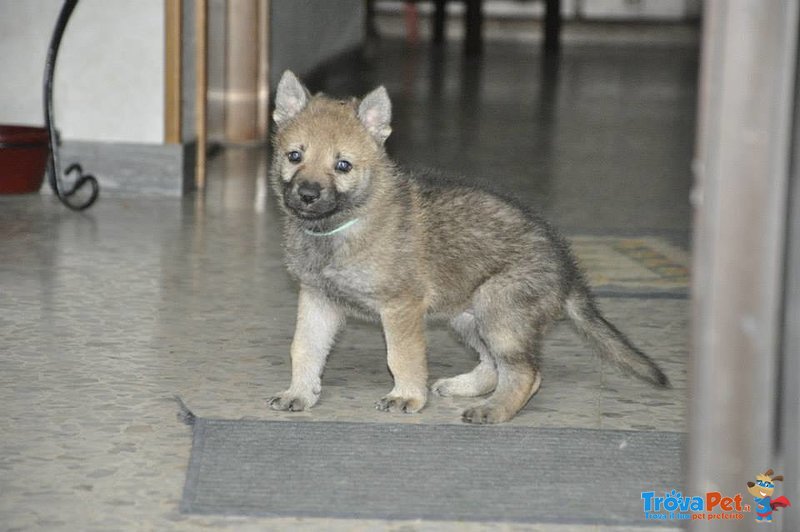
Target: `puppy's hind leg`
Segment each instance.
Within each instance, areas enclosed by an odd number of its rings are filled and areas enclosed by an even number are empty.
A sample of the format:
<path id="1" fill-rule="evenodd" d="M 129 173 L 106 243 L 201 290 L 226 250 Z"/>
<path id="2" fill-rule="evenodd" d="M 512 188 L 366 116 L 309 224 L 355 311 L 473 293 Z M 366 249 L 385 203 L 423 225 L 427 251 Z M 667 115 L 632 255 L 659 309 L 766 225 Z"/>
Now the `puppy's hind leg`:
<path id="1" fill-rule="evenodd" d="M 487 400 L 464 411 L 461 418 L 465 422 L 475 424 L 488 424 L 505 422 L 513 418 L 539 389 L 541 382 L 541 374 L 531 361 L 524 357 L 500 357 L 497 362 L 498 370 L 498 383 L 494 392 Z"/>
<path id="2" fill-rule="evenodd" d="M 441 379 L 434 383 L 431 390 L 438 395 L 445 397 L 450 396 L 473 397 L 484 395 L 494 390 L 497 385 L 498 375 L 495 363 L 489 349 L 479 335 L 474 314 L 469 311 L 457 316 L 451 320 L 451 326 L 465 344 L 473 349 L 479 354 L 480 362 L 472 371 L 454 377 Z"/>
<path id="3" fill-rule="evenodd" d="M 536 359 L 544 331 L 555 313 L 557 301 L 531 292 L 527 283 L 515 283 L 506 279 L 500 279 L 496 282 L 485 285 L 474 299 L 476 325 L 480 336 L 491 353 L 497 368 L 497 385 L 491 396 L 481 403 L 462 412 L 462 420 L 468 423 L 480 424 L 504 422 L 513 418 L 539 389 L 541 378 Z"/>

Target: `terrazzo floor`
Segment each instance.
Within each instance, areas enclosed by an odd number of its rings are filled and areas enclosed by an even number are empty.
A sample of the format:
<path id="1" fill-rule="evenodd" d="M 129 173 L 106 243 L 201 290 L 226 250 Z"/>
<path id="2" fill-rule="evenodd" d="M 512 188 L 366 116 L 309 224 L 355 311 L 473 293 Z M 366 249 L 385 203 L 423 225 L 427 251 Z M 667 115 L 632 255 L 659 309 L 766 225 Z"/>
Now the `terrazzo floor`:
<path id="1" fill-rule="evenodd" d="M 189 430 L 177 422 L 173 395 L 180 395 L 195 412 L 205 417 L 302 420 L 341 420 L 367 422 L 456 423 L 468 399 L 434 398 L 420 415 L 392 415 L 375 410 L 372 403 L 391 387 L 380 331 L 376 325 L 353 321 L 339 340 L 324 376 L 322 401 L 310 412 L 291 414 L 266 409 L 265 398 L 285 388 L 289 378 L 289 349 L 296 301 L 294 289 L 283 270 L 275 210 L 230 209 L 173 200 L 105 199 L 85 216 L 68 212 L 48 197 L 0 200 L 0 222 L 3 226 L 0 313 L 4 352 L 0 360 L 0 402 L 5 409 L 0 421 L 0 520 L 7 529 L 73 528 L 84 530 L 114 530 L 141 524 L 143 528 L 160 529 L 200 525 L 242 527 L 246 522 L 180 515 L 177 508 L 190 446 Z M 543 363 L 544 385 L 535 399 L 510 423 L 522 426 L 682 431 L 684 424 L 687 299 L 600 298 L 607 315 L 663 366 L 676 388 L 662 392 L 626 378 L 599 362 L 567 327 L 560 324 L 547 339 Z M 463 350 L 442 325 L 433 324 L 429 332 L 431 379 L 470 370 L 475 357 Z"/>
<path id="2" fill-rule="evenodd" d="M 0 530 L 525 530 L 570 531 L 611 530 L 603 527 L 490 523 L 406 522 L 184 516 L 178 509 L 191 443 L 190 430 L 176 420 L 175 394 L 201 417 L 319 421 L 454 423 L 471 400 L 434 397 L 419 415 L 388 414 L 375 410 L 372 403 L 392 387 L 378 326 L 352 321 L 336 346 L 325 373 L 321 401 L 312 411 L 292 414 L 268 410 L 264 399 L 285 388 L 289 378 L 288 350 L 293 328 L 297 292 L 283 269 L 279 234 L 280 218 L 266 185 L 264 154 L 258 150 L 229 149 L 213 160 L 208 193 L 182 199 L 105 197 L 87 213 L 68 212 L 49 195 L 0 198 L 0 405 Z M 580 198 L 586 160 L 572 166 L 577 182 L 561 182 L 558 175 L 569 174 L 567 162 L 549 166 L 551 187 L 543 196 L 536 178 L 528 185 L 511 178 L 508 183 L 536 201 L 566 230 L 596 286 L 606 315 L 664 367 L 675 387 L 664 392 L 625 377 L 598 361 L 564 323 L 554 328 L 544 347 L 542 389 L 511 423 L 518 426 L 677 431 L 685 430 L 688 301 L 686 297 L 688 209 L 682 203 L 670 209 L 662 203 L 677 200 L 688 187 L 688 160 L 684 138 L 650 146 L 661 151 L 637 163 L 628 177 L 639 205 L 624 199 L 603 205 L 594 196 Z M 429 327 L 430 380 L 470 370 L 476 358 L 453 339 L 443 325 L 434 323 Z M 670 153 L 681 160 L 655 176 L 669 184 L 649 187 L 642 184 Z M 681 105 L 676 112 L 691 117 L 684 91 L 685 71 L 671 80 Z M 612 181 L 618 178 L 619 162 L 613 157 L 593 170 Z M 595 56 L 598 51 L 565 51 L 565 68 Z M 657 108 L 637 115 L 652 128 L 662 127 Z M 643 106 L 654 93 L 631 86 L 628 96 Z M 410 162 L 409 145 L 401 140 L 390 147 L 402 162 Z M 681 49 L 672 53 L 691 66 L 696 51 Z M 587 81 L 577 73 L 561 90 L 571 91 Z M 612 66 L 630 52 L 610 50 Z M 403 81 L 386 75 L 390 93 Z M 569 108 L 554 111 L 576 121 Z M 554 153 L 570 153 L 567 145 L 558 145 Z M 397 121 L 408 124 L 410 114 L 400 115 Z M 410 107 L 407 94 L 397 108 Z M 579 142 L 572 153 L 582 154 Z"/>

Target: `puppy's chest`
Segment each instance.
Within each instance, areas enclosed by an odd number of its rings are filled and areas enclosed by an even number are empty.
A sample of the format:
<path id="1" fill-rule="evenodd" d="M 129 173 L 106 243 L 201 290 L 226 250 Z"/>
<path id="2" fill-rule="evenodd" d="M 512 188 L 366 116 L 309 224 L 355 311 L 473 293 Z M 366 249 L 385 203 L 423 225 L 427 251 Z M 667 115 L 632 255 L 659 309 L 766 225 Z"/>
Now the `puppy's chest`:
<path id="1" fill-rule="evenodd" d="M 301 257 L 296 257 L 290 263 L 290 269 L 299 279 L 302 283 L 322 290 L 331 298 L 353 307 L 357 310 L 372 313 L 378 311 L 378 289 L 376 281 L 376 276 L 369 266 L 352 259 L 344 260 L 331 255 L 327 256 L 316 253 L 308 253 Z"/>

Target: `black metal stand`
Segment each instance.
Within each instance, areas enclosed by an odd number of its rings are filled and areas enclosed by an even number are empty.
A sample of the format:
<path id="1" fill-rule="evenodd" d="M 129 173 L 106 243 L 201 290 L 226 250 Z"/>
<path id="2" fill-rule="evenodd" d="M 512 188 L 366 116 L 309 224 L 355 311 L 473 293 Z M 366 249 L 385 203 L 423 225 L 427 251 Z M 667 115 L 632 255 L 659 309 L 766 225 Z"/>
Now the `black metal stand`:
<path id="1" fill-rule="evenodd" d="M 465 38 L 464 49 L 466 54 L 471 55 L 476 55 L 481 53 L 483 48 L 483 32 L 482 28 L 483 24 L 483 0 L 465 0 Z"/>
<path id="2" fill-rule="evenodd" d="M 52 95 L 54 75 L 57 56 L 63 34 L 78 0 L 65 0 L 57 21 L 48 50 L 45 68 L 44 83 L 44 101 L 45 121 L 49 134 L 49 183 L 54 192 L 62 203 L 70 209 L 78 211 L 86 209 L 96 201 L 99 193 L 99 185 L 96 178 L 89 174 L 84 174 L 81 166 L 77 163 L 69 166 L 65 171 L 65 175 L 76 174 L 71 187 L 66 188 L 60 177 L 61 170 L 58 151 L 59 147 L 59 141 L 55 126 L 53 115 L 53 100 Z M 91 189 L 90 196 L 84 202 L 73 203 L 71 198 L 88 183 Z"/>
<path id="3" fill-rule="evenodd" d="M 545 52 L 551 54 L 559 52 L 560 46 L 561 20 L 561 4 L 560 0 L 546 0 L 545 29 L 544 48 Z"/>
<path id="4" fill-rule="evenodd" d="M 476 55 L 481 53 L 483 44 L 482 30 L 483 20 L 483 0 L 463 0 L 465 7 L 464 21 L 465 25 L 465 53 L 469 55 Z M 544 0 L 546 7 L 546 13 L 544 19 L 544 51 L 548 54 L 558 54 L 560 46 L 561 19 L 560 10 L 561 0 Z M 440 45 L 445 42 L 446 19 L 447 15 L 446 8 L 447 0 L 434 0 L 434 12 L 432 22 L 432 40 L 434 44 Z"/>

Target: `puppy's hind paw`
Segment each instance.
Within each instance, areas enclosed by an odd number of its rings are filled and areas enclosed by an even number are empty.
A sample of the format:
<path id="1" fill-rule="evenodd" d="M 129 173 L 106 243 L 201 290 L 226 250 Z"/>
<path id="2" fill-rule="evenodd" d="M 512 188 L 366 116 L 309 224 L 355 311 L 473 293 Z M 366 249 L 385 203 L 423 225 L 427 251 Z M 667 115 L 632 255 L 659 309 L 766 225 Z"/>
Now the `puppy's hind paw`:
<path id="1" fill-rule="evenodd" d="M 431 387 L 431 392 L 438 396 L 443 397 L 447 397 L 451 396 L 456 395 L 452 389 L 452 378 L 445 379 L 440 379 L 435 382 Z"/>
<path id="2" fill-rule="evenodd" d="M 509 412 L 505 409 L 487 404 L 483 404 L 467 409 L 462 413 L 462 421 L 471 424 L 493 424 L 505 422 L 512 418 L 514 414 Z"/>

